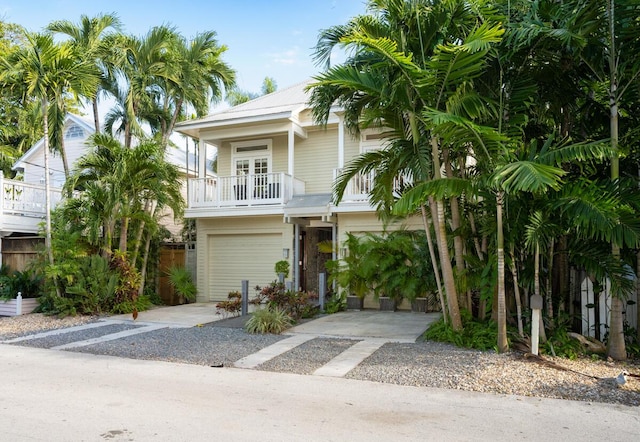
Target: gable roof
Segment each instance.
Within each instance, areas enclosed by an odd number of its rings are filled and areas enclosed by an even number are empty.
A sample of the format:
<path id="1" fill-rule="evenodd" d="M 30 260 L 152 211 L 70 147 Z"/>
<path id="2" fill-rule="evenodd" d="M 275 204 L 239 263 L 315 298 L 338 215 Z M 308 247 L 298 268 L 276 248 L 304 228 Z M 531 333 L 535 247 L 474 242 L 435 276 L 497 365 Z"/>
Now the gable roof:
<path id="1" fill-rule="evenodd" d="M 176 124 L 176 130 L 190 136 L 197 137 L 198 129 L 232 125 L 252 122 L 265 121 L 295 117 L 303 110 L 307 108 L 309 95 L 304 89 L 313 81 L 309 79 L 297 84 L 254 99 L 236 106 L 214 113 L 200 119 L 188 120 Z"/>
<path id="2" fill-rule="evenodd" d="M 24 169 L 25 164 L 29 163 L 35 154 L 44 148 L 44 137 L 42 137 L 17 160 L 12 167 L 12 170 L 17 170 Z M 84 130 L 90 134 L 95 133 L 95 128 L 91 123 L 76 115 L 67 112 L 65 120 L 65 128 L 70 123 L 79 125 Z"/>

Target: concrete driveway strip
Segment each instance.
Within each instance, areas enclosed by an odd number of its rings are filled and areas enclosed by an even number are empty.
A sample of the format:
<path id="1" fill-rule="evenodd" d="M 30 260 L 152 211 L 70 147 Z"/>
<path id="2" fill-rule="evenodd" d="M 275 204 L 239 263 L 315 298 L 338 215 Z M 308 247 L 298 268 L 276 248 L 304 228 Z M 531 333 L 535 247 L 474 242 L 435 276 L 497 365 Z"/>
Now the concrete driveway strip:
<path id="1" fill-rule="evenodd" d="M 594 440 L 621 441 L 636 440 L 640 430 L 640 414 L 637 408 L 603 404 L 485 394 L 427 388 L 407 387 L 354 380 L 179 364 L 164 362 L 125 359 L 70 352 L 61 352 L 0 344 L 1 399 L 0 425 L 3 440 L 15 442 L 30 441 L 207 441 L 214 440 L 237 441 L 369 441 L 552 440 L 575 441 Z"/>

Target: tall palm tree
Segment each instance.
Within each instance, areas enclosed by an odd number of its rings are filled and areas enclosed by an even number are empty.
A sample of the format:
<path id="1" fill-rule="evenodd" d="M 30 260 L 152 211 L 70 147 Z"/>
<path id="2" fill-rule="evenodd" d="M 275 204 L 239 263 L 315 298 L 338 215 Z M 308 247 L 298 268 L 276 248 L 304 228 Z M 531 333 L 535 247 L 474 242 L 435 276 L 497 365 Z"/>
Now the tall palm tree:
<path id="1" fill-rule="evenodd" d="M 170 52 L 171 57 L 169 71 L 158 82 L 162 89 L 156 100 L 156 104 L 160 109 L 159 127 L 161 136 L 161 144 L 166 147 L 169 138 L 177 121 L 185 116 L 185 108 L 193 109 L 197 116 L 202 116 L 208 111 L 210 104 L 221 101 L 224 90 L 229 90 L 235 84 L 235 71 L 222 60 L 222 54 L 227 50 L 226 46 L 217 44 L 215 31 L 207 31 L 197 34 L 190 42 L 176 32 L 172 33 Z"/>
<path id="2" fill-rule="evenodd" d="M 72 46 L 66 43 L 56 44 L 50 35 L 40 34 L 27 34 L 27 40 L 25 45 L 12 52 L 3 60 L 4 68 L 0 76 L 7 84 L 22 88 L 24 95 L 36 98 L 40 103 L 43 118 L 46 208 L 45 241 L 51 264 L 53 264 L 53 252 L 51 248 L 50 182 L 49 173 L 49 123 L 48 119 L 51 103 L 55 103 L 61 94 L 72 93 L 89 96 L 95 88 L 98 78 L 95 67 L 91 64 L 79 59 Z"/>
<path id="3" fill-rule="evenodd" d="M 100 70 L 101 84 L 98 84 L 98 89 L 91 99 L 96 133 L 101 131 L 98 107 L 100 92 L 104 90 L 103 84 L 107 83 L 113 72 L 109 58 L 110 48 L 105 42 L 105 37 L 110 28 L 117 31 L 121 30 L 122 24 L 115 12 L 110 14 L 100 14 L 94 17 L 90 17 L 86 15 L 81 15 L 80 22 L 76 24 L 68 20 L 61 20 L 50 23 L 46 28 L 51 32 L 63 34 L 69 37 L 72 44 L 76 47 L 79 55 L 89 63 L 95 63 Z"/>
<path id="4" fill-rule="evenodd" d="M 437 133 L 435 115 L 429 111 L 446 112 L 453 106 L 462 109 L 472 101 L 472 80 L 481 73 L 491 45 L 499 41 L 502 30 L 497 22 L 493 22 L 489 12 L 473 8 L 463 1 L 443 2 L 392 0 L 370 1 L 368 5 L 371 14 L 353 18 L 348 24 L 331 28 L 322 33 L 316 48 L 316 57 L 319 62 L 329 63 L 332 49 L 337 46 L 347 47 L 354 55 L 341 65 L 329 68 L 326 72 L 316 77 L 311 98 L 315 117 L 321 121 L 325 121 L 335 100 L 345 107 L 345 124 L 355 132 L 361 126 L 374 125 L 393 129 L 387 134 L 392 138 L 406 139 L 409 143 L 405 145 L 418 161 L 411 169 L 405 168 L 394 172 L 409 172 L 416 183 L 451 177 L 441 175 L 442 159 L 448 144 Z M 459 311 L 455 278 L 448 249 L 444 197 L 438 196 L 429 200 L 436 236 L 451 323 L 456 330 L 462 327 Z M 355 168 L 347 168 L 336 185 L 336 194 L 345 189 L 348 180 L 359 171 Z M 456 199 L 450 199 L 454 229 L 458 224 Z M 462 246 L 455 245 L 456 262 L 463 266 Z M 455 235 L 456 245 L 460 239 Z M 474 105 L 478 109 L 478 99 Z M 445 161 L 445 169 L 450 165 Z"/>

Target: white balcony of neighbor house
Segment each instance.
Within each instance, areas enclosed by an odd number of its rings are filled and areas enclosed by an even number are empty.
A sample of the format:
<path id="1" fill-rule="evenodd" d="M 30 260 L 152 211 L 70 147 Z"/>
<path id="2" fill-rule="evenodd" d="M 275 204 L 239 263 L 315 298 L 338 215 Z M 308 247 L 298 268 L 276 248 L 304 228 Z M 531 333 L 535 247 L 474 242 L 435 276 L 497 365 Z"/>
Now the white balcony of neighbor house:
<path id="1" fill-rule="evenodd" d="M 0 188 L 2 191 L 2 203 L 0 207 L 0 233 L 7 234 L 15 232 L 30 233 L 37 233 L 39 230 L 39 225 L 44 219 L 46 212 L 45 189 L 45 185 L 32 184 L 10 179 L 5 179 L 0 172 Z M 62 199 L 62 193 L 61 189 L 55 188 L 50 189 L 50 200 L 52 210 Z"/>
<path id="2" fill-rule="evenodd" d="M 220 215 L 245 214 L 263 214 L 278 213 L 286 203 L 290 201 L 293 196 L 305 193 L 305 182 L 285 173 L 266 173 L 189 179 L 188 207 L 185 214 L 189 217 L 210 216 L 214 214 Z"/>

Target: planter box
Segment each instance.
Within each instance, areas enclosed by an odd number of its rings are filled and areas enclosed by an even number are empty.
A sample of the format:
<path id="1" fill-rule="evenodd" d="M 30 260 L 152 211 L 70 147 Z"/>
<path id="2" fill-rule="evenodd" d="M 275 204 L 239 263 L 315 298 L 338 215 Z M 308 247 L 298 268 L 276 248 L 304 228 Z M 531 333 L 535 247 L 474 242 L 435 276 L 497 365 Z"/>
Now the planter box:
<path id="1" fill-rule="evenodd" d="M 428 301 L 427 298 L 416 298 L 415 300 L 411 302 L 411 308 L 412 312 L 416 312 L 425 313 L 427 312 Z"/>
<path id="2" fill-rule="evenodd" d="M 388 297 L 380 297 L 379 299 L 380 307 L 380 311 L 396 311 L 396 300 Z"/>
<path id="3" fill-rule="evenodd" d="M 364 299 L 357 296 L 347 296 L 347 310 L 363 310 L 363 307 Z"/>
<path id="4" fill-rule="evenodd" d="M 28 298 L 24 299 L 14 299 L 7 301 L 0 301 L 0 316 L 15 316 L 23 314 L 27 314 L 33 312 L 38 306 L 37 299 L 33 298 Z"/>

